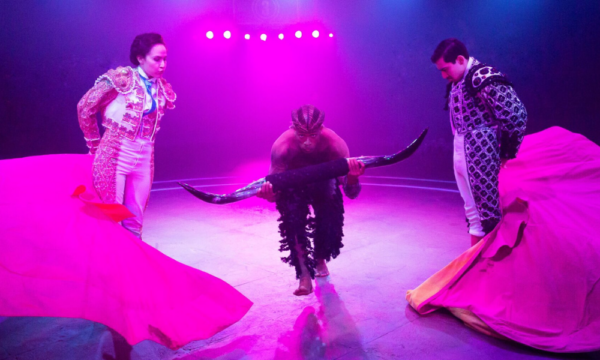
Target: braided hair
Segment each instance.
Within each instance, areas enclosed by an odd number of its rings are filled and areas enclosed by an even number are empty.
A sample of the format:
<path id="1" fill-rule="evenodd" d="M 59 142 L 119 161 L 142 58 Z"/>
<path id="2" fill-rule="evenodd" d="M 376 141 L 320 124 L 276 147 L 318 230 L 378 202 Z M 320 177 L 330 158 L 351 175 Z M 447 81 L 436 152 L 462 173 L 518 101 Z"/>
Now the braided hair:
<path id="1" fill-rule="evenodd" d="M 291 128 L 301 132 L 308 133 L 313 132 L 317 130 L 322 126 L 324 119 L 324 113 L 315 107 L 311 105 L 305 105 L 292 112 L 292 123 Z"/>

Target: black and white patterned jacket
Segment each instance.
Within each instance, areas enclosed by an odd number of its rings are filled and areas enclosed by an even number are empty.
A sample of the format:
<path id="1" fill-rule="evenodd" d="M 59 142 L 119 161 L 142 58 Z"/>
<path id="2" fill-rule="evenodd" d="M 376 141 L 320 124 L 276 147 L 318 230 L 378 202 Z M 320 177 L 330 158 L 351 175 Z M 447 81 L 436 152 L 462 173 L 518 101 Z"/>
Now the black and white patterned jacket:
<path id="1" fill-rule="evenodd" d="M 472 65 L 462 80 L 455 84 L 449 84 L 448 100 L 447 104 L 450 111 L 450 117 L 454 134 L 464 134 L 470 132 L 488 133 L 497 127 L 501 139 L 494 139 L 500 143 L 499 155 L 500 159 L 508 159 L 515 158 L 524 136 L 527 119 L 527 114 L 526 110 L 506 76 L 493 67 L 470 58 Z"/>

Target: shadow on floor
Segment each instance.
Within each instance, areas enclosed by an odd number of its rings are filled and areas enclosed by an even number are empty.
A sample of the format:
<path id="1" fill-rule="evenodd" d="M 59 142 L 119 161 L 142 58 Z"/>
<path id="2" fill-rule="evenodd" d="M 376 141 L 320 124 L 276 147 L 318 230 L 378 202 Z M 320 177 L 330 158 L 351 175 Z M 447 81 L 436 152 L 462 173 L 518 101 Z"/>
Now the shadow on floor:
<path id="1" fill-rule="evenodd" d="M 297 360 L 304 359 L 308 360 L 317 359 L 322 359 L 325 353 L 325 344 L 322 337 L 322 332 L 315 310 L 311 305 L 304 309 L 295 322 L 292 330 L 281 335 L 278 340 L 278 347 L 275 354 L 274 359 L 279 360 L 290 359 Z"/>
<path id="2" fill-rule="evenodd" d="M 362 347 L 361 336 L 354 321 L 337 293 L 333 284 L 326 278 L 318 278 L 315 294 L 320 305 L 318 312 L 311 306 L 305 307 L 295 322 L 293 329 L 280 336 L 278 348 L 275 355 L 275 359 L 299 359 L 308 360 L 339 357 L 350 351 L 355 351 L 359 359 L 367 357 Z"/>
<path id="3" fill-rule="evenodd" d="M 319 317 L 323 325 L 324 338 L 327 345 L 327 350 L 326 354 L 328 358 L 333 357 L 337 357 L 350 350 L 352 350 L 357 359 L 367 358 L 366 354 L 362 346 L 361 335 L 352 317 L 330 281 L 330 277 L 317 278 L 317 286 L 315 294 L 320 304 Z"/>

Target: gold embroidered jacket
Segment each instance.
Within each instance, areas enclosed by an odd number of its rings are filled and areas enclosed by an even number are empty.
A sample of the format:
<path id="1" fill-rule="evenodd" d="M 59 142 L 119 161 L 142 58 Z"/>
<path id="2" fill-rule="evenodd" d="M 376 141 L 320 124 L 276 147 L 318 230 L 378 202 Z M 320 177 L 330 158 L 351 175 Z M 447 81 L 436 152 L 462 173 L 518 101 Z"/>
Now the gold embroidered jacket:
<path id="1" fill-rule="evenodd" d="M 108 130 L 120 137 L 134 140 L 136 135 L 140 130 L 140 126 L 152 126 L 152 128 L 142 129 L 143 134 L 154 140 L 155 134 L 160 128 L 160 121 L 166 108 L 173 109 L 176 96 L 170 84 L 163 78 L 158 79 L 156 97 L 157 107 L 156 122 L 142 122 L 145 97 L 145 90 L 141 84 L 138 71 L 129 67 L 119 67 L 114 70 L 110 70 L 97 79 L 94 86 L 82 97 L 77 106 L 79 124 L 83 132 L 86 143 L 93 155 L 100 143 L 100 134 L 95 114 L 102 110 L 103 113 L 102 125 Z"/>

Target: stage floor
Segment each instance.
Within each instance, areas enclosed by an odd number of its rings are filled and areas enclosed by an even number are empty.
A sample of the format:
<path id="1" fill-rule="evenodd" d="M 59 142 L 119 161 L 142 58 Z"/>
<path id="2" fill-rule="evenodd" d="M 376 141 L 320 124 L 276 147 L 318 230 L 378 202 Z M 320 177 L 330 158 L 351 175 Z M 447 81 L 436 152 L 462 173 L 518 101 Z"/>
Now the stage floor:
<path id="1" fill-rule="evenodd" d="M 0 318 L 0 359 L 245 359 L 573 359 L 600 358 L 599 354 L 563 355 L 547 353 L 514 343 L 489 337 L 468 328 L 446 311 L 439 311 L 426 316 L 417 315 L 404 299 L 406 291 L 415 287 L 466 249 L 470 243 L 460 196 L 451 182 L 417 181 L 409 179 L 365 177 L 362 194 L 355 200 L 344 199 L 346 207 L 344 247 L 340 256 L 329 264 L 331 277 L 316 280 L 316 293 L 303 297 L 291 295 L 297 285 L 292 268 L 280 261 L 277 213 L 274 204 L 255 198 L 228 205 L 214 205 L 203 203 L 171 183 L 158 183 L 153 191 L 145 219 L 144 240 L 174 259 L 225 280 L 253 301 L 254 305 L 242 320 L 208 340 L 192 342 L 175 352 L 147 340 L 130 348 L 123 339 L 102 325 L 85 320 L 49 318 Z M 235 179 L 192 180 L 193 185 L 206 185 L 208 191 L 224 192 L 237 187 Z M 214 187 L 215 183 L 230 184 Z"/>

